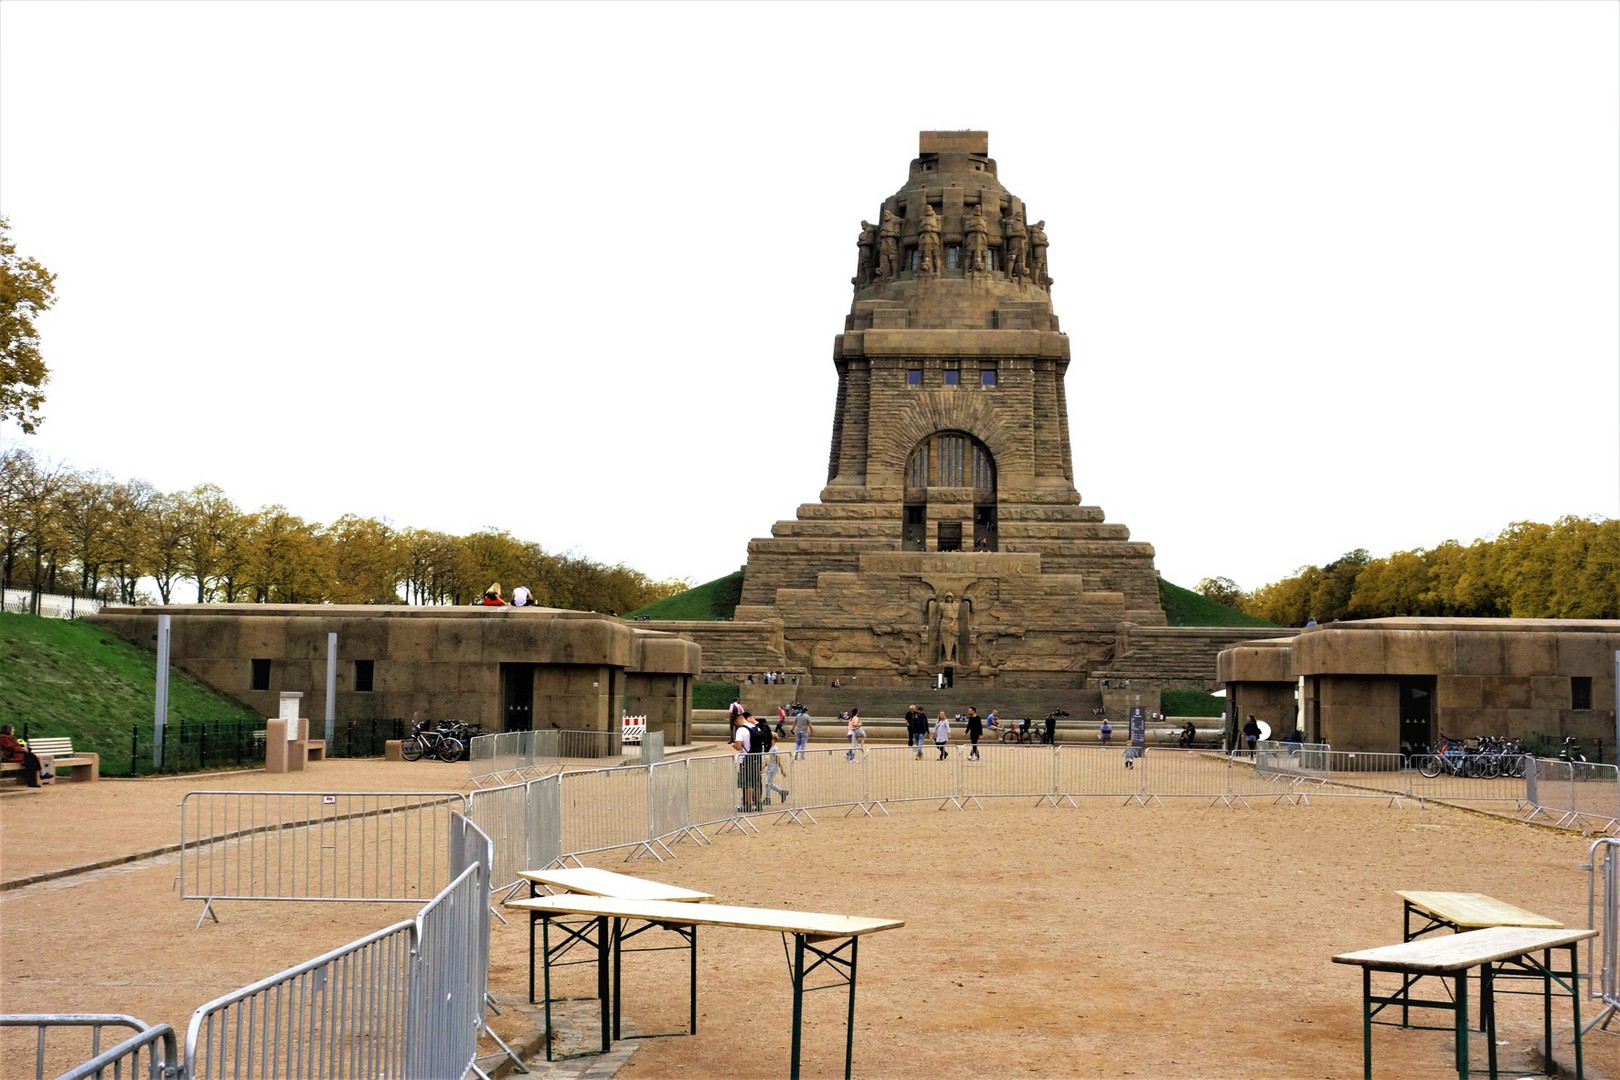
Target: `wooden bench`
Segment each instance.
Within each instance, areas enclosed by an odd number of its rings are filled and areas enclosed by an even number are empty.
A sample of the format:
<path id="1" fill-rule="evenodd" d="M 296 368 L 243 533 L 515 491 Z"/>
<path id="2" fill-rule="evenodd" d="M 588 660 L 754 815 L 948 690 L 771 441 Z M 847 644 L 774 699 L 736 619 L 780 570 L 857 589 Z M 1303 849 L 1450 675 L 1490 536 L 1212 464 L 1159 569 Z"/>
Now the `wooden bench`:
<path id="1" fill-rule="evenodd" d="M 1595 937 L 1599 931 L 1509 926 L 1496 926 L 1449 935 L 1421 937 L 1405 942 L 1333 956 L 1333 963 L 1361 966 L 1363 973 L 1364 1078 L 1372 1080 L 1372 1024 L 1385 1007 L 1400 1006 L 1403 1014 L 1402 1027 L 1422 1027 L 1408 1023 L 1404 1014 L 1411 1008 L 1427 1008 L 1452 1012 L 1455 1043 L 1455 1064 L 1459 1080 L 1469 1080 L 1468 973 L 1475 968 L 1480 968 L 1481 1006 L 1490 1077 L 1498 1076 L 1494 983 L 1499 971 L 1538 978 L 1543 982 L 1545 1069 L 1554 1071 L 1551 1002 L 1555 985 L 1572 999 L 1575 1078 L 1585 1075 L 1581 1041 L 1580 1000 L 1582 992 L 1576 943 Z M 1454 992 L 1446 998 L 1418 998 L 1411 995 L 1414 984 L 1425 976 L 1452 980 Z M 1374 970 L 1400 975 L 1401 987 L 1392 993 L 1375 993 L 1371 982 Z M 1568 968 L 1558 969 L 1552 960 L 1553 950 L 1568 950 Z"/>
<path id="2" fill-rule="evenodd" d="M 43 761 L 50 759 L 53 769 L 72 768 L 71 780 L 92 782 L 99 779 L 99 754 L 86 752 L 77 753 L 73 750 L 70 737 L 37 737 L 27 740 L 28 749 Z M 24 764 L 20 762 L 0 763 L 0 773 L 23 772 Z"/>

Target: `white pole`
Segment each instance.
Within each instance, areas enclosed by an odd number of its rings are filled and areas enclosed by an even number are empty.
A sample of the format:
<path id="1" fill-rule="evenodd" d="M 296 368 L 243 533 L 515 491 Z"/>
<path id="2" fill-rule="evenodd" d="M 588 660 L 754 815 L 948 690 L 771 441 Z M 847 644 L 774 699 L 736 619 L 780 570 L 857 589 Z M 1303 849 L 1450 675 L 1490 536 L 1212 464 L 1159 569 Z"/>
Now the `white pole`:
<path id="1" fill-rule="evenodd" d="M 153 764 L 155 769 L 161 768 L 164 752 L 165 729 L 168 710 L 168 688 L 170 659 L 171 615 L 163 614 L 158 617 L 156 685 L 154 715 L 154 737 Z"/>

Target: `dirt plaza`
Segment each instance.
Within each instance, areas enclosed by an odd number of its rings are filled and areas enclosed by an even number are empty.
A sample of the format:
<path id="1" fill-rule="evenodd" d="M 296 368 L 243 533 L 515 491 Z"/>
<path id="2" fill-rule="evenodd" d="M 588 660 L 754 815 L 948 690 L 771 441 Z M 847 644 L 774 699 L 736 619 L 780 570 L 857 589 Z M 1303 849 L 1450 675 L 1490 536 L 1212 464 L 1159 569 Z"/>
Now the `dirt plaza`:
<path id="1" fill-rule="evenodd" d="M 868 812 L 813 809 L 814 825 L 756 814 L 757 832 L 706 828 L 707 843 L 678 843 L 663 862 L 606 851 L 585 862 L 712 893 L 723 903 L 901 918 L 907 926 L 862 940 L 855 1015 L 854 1075 L 866 1077 L 1353 1077 L 1361 1074 L 1360 972 L 1329 962 L 1338 953 L 1401 939 L 1400 888 L 1485 892 L 1575 926 L 1587 925 L 1587 837 L 1430 802 L 1314 795 L 1307 804 L 1251 797 L 1231 807 L 1204 799 L 1082 800 L 1074 807 L 1021 798 L 894 803 Z M 465 766 L 329 760 L 301 774 L 242 773 L 1 790 L 0 1008 L 7 1012 L 122 1012 L 181 1028 L 199 1004 L 413 914 L 415 904 L 220 902 L 219 921 L 194 928 L 202 904 L 177 898 L 179 803 L 191 790 L 457 790 L 466 780 Z M 697 1035 L 641 1041 L 620 1077 L 757 1077 L 787 1072 L 791 996 L 782 941 L 773 934 L 714 928 L 699 934 Z M 628 957 L 624 971 L 625 1019 L 641 1032 L 679 1031 L 687 1019 L 685 954 L 652 952 Z M 1380 1027 L 1374 1030 L 1375 1076 L 1453 1075 L 1448 1034 Z M 837 1076 L 843 1059 L 845 996 L 836 990 L 806 996 L 804 1075 Z M 490 990 L 505 1003 L 527 996 L 528 927 L 518 917 L 493 927 Z M 1499 1005 L 1503 1068 L 1536 1076 L 1539 1005 L 1520 996 Z M 1594 1031 L 1585 1042 L 1588 1076 L 1620 1077 L 1620 1035 Z M 491 1024 L 508 1041 L 523 1038 L 533 1021 L 511 1007 Z M 558 996 L 589 993 L 591 971 L 586 965 L 559 973 Z M 46 965 L 28 942 L 50 942 Z M 47 876 L 102 861 L 101 869 Z"/>

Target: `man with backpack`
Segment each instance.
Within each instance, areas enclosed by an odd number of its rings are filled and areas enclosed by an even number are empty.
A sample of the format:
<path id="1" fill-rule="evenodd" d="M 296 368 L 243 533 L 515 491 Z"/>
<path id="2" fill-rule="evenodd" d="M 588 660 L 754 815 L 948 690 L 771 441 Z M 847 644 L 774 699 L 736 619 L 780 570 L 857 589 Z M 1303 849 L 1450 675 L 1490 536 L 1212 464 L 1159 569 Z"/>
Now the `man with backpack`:
<path id="1" fill-rule="evenodd" d="M 763 739 L 769 739 L 769 731 L 767 727 L 758 724 L 746 709 L 741 712 L 741 721 L 733 735 L 733 749 L 739 754 L 738 783 L 741 801 L 737 809 L 740 813 L 757 812 L 762 809 L 760 795 Z"/>

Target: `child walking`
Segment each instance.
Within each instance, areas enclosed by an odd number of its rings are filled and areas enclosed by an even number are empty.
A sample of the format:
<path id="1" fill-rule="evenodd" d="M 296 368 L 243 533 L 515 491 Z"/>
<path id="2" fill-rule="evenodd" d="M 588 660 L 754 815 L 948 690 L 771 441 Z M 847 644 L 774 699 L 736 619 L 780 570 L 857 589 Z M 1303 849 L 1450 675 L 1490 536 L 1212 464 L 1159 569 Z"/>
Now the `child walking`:
<path id="1" fill-rule="evenodd" d="M 763 804 L 767 806 L 771 804 L 771 793 L 775 792 L 779 797 L 779 801 L 784 805 L 788 802 L 789 793 L 788 789 L 778 786 L 774 779 L 779 775 L 784 779 L 788 778 L 787 765 L 775 743 L 773 743 L 771 748 L 765 752 L 764 797 Z"/>
<path id="2" fill-rule="evenodd" d="M 949 736 L 949 725 L 945 714 L 942 709 L 939 713 L 934 733 L 934 739 L 939 752 L 938 760 L 945 760 L 948 756 L 947 744 Z"/>

